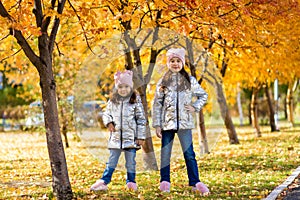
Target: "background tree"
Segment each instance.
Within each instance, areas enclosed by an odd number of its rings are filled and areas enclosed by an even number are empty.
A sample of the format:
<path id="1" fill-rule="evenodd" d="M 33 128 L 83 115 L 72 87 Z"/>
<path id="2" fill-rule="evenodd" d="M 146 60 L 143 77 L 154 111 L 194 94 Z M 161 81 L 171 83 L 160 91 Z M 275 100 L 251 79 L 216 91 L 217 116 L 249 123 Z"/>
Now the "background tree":
<path id="1" fill-rule="evenodd" d="M 52 56 L 56 37 L 60 21 L 58 15 L 62 14 L 65 2 L 66 1 L 52 1 L 51 4 L 45 4 L 43 5 L 41 1 L 37 0 L 34 3 L 34 8 L 32 9 L 33 4 L 26 2 L 27 4 L 19 4 L 13 5 L 12 3 L 4 2 L 6 4 L 0 3 L 0 15 L 8 21 L 8 23 L 4 25 L 9 29 L 11 35 L 15 38 L 28 58 L 38 71 L 40 78 L 40 84 L 42 93 L 43 105 L 43 109 L 45 118 L 45 122 L 48 150 L 51 164 L 53 187 L 53 191 L 57 196 L 58 199 L 71 199 L 73 195 L 69 180 L 65 155 L 61 138 L 58 117 L 56 97 L 56 84 L 54 78 Z M 32 34 L 36 36 L 38 41 L 36 49 L 33 49 L 26 38 L 26 34 Z M 25 32 L 26 25 L 32 28 Z M 31 19 L 35 19 L 36 25 L 34 25 Z M 33 24 L 26 24 L 27 20 Z M 34 51 L 38 48 L 38 54 Z M 54 26 L 50 30 L 50 25 Z M 51 33 L 48 35 L 48 30 Z M 10 10 L 10 13 L 6 10 Z M 24 5 L 25 8 L 21 7 Z"/>
<path id="2" fill-rule="evenodd" d="M 253 95 L 255 95 L 263 85 L 270 87 L 275 80 L 278 79 L 280 83 L 285 84 L 290 81 L 295 80 L 295 74 L 298 74 L 296 68 L 291 68 L 298 59 L 295 53 L 292 57 L 290 53 L 298 50 L 299 44 L 294 37 L 287 37 L 287 35 L 294 35 L 293 32 L 298 33 L 298 27 L 294 26 L 295 21 L 299 15 L 299 3 L 291 1 L 287 1 L 283 2 L 264 3 L 259 6 L 260 10 L 248 10 L 249 14 L 254 14 L 256 15 L 243 21 L 249 29 L 248 31 L 242 31 L 245 35 L 243 43 L 239 43 L 235 46 L 233 55 L 230 61 L 230 72 L 231 76 L 228 80 L 233 83 L 237 81 L 245 88 L 253 88 Z M 274 102 L 270 94 L 270 98 L 269 102 L 273 104 L 268 106 L 271 108 L 275 108 Z M 271 130 L 276 130 L 273 123 L 271 123 Z M 255 125 L 257 134 L 260 132 L 257 125 Z M 274 121 L 274 116 L 270 116 L 270 122 Z M 290 51 L 289 55 L 285 54 Z M 235 75 L 231 75 L 234 71 Z M 287 12 L 288 9 L 292 12 Z M 289 67 L 291 71 L 287 70 Z"/>
<path id="3" fill-rule="evenodd" d="M 191 40 L 188 38 L 186 38 L 186 45 L 188 61 L 187 62 L 191 72 L 191 75 L 195 77 L 198 81 L 199 84 L 201 84 L 203 80 L 202 75 L 199 76 L 201 77 L 197 77 L 196 69 L 196 65 L 198 64 L 196 60 L 198 60 L 197 58 L 195 61 L 194 55 L 193 40 Z M 199 122 L 198 126 L 201 133 L 200 132 L 201 140 L 200 144 L 201 143 L 203 151 L 203 153 L 209 153 L 209 150 L 207 137 L 206 133 L 204 115 L 203 110 L 202 108 L 197 116 L 198 118 L 197 122 Z M 200 52 L 202 53 L 206 51 L 202 50 Z M 205 64 L 207 63 L 203 63 L 203 65 Z M 204 69 L 206 68 L 204 67 L 203 67 Z"/>
<path id="4" fill-rule="evenodd" d="M 268 2 L 264 2 L 246 3 L 242 1 L 234 3 L 219 1 L 217 2 L 208 2 L 209 6 L 205 5 L 198 10 L 208 8 L 206 12 L 195 12 L 195 16 L 199 17 L 193 20 L 201 24 L 198 30 L 198 38 L 205 41 L 205 36 L 212 39 L 210 44 L 214 44 L 214 47 L 209 50 L 214 56 L 216 63 L 221 57 L 223 64 L 218 68 L 223 76 L 226 68 L 226 75 L 223 79 L 226 91 L 233 87 L 227 87 L 233 84 L 236 86 L 238 82 L 249 84 L 250 82 L 259 84 L 268 82 L 270 84 L 274 80 L 275 70 L 270 70 L 275 64 L 272 59 L 276 57 L 274 50 L 269 48 L 275 46 L 276 42 L 276 38 L 274 34 L 270 32 L 268 26 L 272 27 L 272 24 L 281 22 L 288 14 L 286 8 L 290 8 L 293 12 L 297 12 L 298 4 L 293 1 L 272 3 Z M 250 53 L 254 56 L 253 52 L 257 52 L 257 60 L 253 61 L 253 57 L 249 56 L 239 61 L 235 58 L 240 58 L 239 53 Z M 213 34 L 209 35 L 204 32 L 210 29 L 213 29 Z M 223 61 L 224 54 L 222 51 L 227 53 L 227 59 Z M 253 66 L 259 65 L 262 67 L 256 68 L 252 71 Z M 226 48 L 226 51 L 221 48 L 222 46 Z M 295 13 L 290 15 L 295 16 Z M 206 17 L 202 18 L 204 14 Z M 273 60 L 278 60 L 278 58 Z"/>

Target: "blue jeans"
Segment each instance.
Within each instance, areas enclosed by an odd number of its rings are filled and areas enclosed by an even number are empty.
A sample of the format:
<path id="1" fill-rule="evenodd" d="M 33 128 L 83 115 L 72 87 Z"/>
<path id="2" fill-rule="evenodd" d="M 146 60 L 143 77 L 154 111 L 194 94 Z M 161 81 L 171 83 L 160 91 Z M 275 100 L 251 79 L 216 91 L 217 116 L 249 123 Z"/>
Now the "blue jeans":
<path id="1" fill-rule="evenodd" d="M 136 168 L 136 163 L 135 159 L 136 155 L 136 149 L 132 148 L 133 149 L 127 149 L 123 150 L 119 149 L 110 149 L 110 156 L 108 162 L 106 163 L 106 167 L 104 171 L 101 179 L 103 180 L 105 184 L 109 184 L 111 181 L 113 173 L 118 163 L 118 161 L 122 151 L 124 151 L 125 155 L 125 159 L 126 163 L 125 166 L 127 170 L 127 178 L 126 183 L 130 182 L 134 182 L 135 184 Z"/>
<path id="2" fill-rule="evenodd" d="M 196 183 L 200 182 L 197 162 L 195 158 L 195 153 L 193 149 L 192 134 L 191 130 L 189 129 L 185 129 L 187 130 L 179 130 L 177 131 L 172 130 L 162 131 L 162 136 L 161 157 L 161 166 L 160 173 L 161 177 L 160 182 L 165 181 L 170 182 L 170 159 L 172 150 L 173 142 L 174 137 L 176 132 L 179 138 L 185 161 L 189 180 L 189 185 L 193 187 Z"/>

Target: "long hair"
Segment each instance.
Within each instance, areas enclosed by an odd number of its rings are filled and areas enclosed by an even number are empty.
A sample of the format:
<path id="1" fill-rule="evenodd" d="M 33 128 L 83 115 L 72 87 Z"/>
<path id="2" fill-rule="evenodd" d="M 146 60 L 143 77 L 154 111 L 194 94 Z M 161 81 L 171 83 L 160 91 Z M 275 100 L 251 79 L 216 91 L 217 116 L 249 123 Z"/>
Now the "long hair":
<path id="1" fill-rule="evenodd" d="M 191 84 L 189 74 L 185 71 L 184 66 L 179 72 L 180 76 L 177 88 L 178 88 L 178 91 L 183 91 L 189 89 L 191 89 Z M 169 69 L 165 74 L 162 79 L 162 83 L 161 83 L 163 90 L 165 86 L 166 87 L 170 86 L 172 81 L 172 73 Z"/>
<path id="2" fill-rule="evenodd" d="M 120 96 L 117 91 L 117 89 L 114 89 L 111 95 L 110 99 L 113 103 L 118 104 L 120 104 L 121 100 L 125 97 Z M 137 91 L 131 89 L 132 91 L 132 92 L 130 96 L 129 103 L 132 104 L 136 103 L 137 101 L 137 95 L 138 95 Z"/>

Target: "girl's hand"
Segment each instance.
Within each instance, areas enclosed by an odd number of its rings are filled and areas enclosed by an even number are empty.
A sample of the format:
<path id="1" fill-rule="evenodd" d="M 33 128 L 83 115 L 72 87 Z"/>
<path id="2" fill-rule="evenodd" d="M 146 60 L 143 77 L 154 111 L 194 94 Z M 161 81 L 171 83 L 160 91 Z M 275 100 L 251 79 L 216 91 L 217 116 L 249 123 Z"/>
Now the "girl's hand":
<path id="1" fill-rule="evenodd" d="M 161 128 L 160 127 L 156 127 L 156 133 L 157 137 L 161 138 L 162 137 L 161 132 Z"/>
<path id="2" fill-rule="evenodd" d="M 185 105 L 185 109 L 190 113 L 191 113 L 195 112 L 195 108 L 192 106 L 188 104 L 189 105 Z"/>
<path id="3" fill-rule="evenodd" d="M 115 128 L 113 124 L 114 123 L 109 123 L 107 127 L 110 132 L 115 132 Z"/>
<path id="4" fill-rule="evenodd" d="M 144 140 L 138 139 L 137 138 L 136 143 L 137 145 L 142 146 L 144 144 Z"/>

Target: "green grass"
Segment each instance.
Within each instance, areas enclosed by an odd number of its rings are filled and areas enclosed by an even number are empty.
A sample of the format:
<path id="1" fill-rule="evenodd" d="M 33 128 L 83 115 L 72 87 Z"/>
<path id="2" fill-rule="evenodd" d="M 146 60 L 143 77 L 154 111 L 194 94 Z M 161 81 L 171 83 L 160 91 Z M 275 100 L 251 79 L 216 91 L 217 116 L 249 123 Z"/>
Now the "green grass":
<path id="1" fill-rule="evenodd" d="M 283 182 L 298 166 L 300 162 L 300 134 L 300 127 L 290 128 L 282 127 L 280 132 L 269 132 L 269 127 L 262 127 L 262 137 L 257 138 L 251 127 L 237 127 L 236 129 L 241 145 L 229 145 L 227 132 L 222 132 L 215 146 L 211 150 L 211 154 L 200 155 L 196 153 L 199 166 L 200 179 L 209 186 L 212 194 L 208 197 L 202 197 L 198 194 L 191 192 L 188 183 L 183 157 L 180 153 L 172 157 L 171 176 L 172 187 L 170 193 L 162 194 L 159 190 L 159 171 L 145 171 L 139 170 L 136 180 L 139 186 L 139 192 L 128 192 L 125 187 L 125 177 L 126 173 L 122 166 L 115 171 L 112 182 L 109 186 L 109 191 L 97 193 L 88 191 L 90 187 L 102 174 L 107 157 L 98 160 L 99 156 L 89 154 L 88 148 L 74 136 L 73 141 L 70 133 L 70 148 L 66 149 L 66 154 L 70 180 L 74 194 L 74 199 L 215 199 L 261 199 L 265 197 L 275 188 Z M 46 143 L 46 135 L 38 133 L 32 133 L 12 132 L 10 133 L 0 133 L 0 143 L 1 147 L 0 158 L 0 199 L 53 199 L 51 183 L 51 174 Z M 152 137 L 157 151 L 156 156 L 159 159 L 159 142 L 156 137 Z M 195 151 L 199 151 L 196 139 L 195 141 Z M 175 141 L 173 150 L 178 149 Z M 138 166 L 143 164 L 138 160 Z"/>

